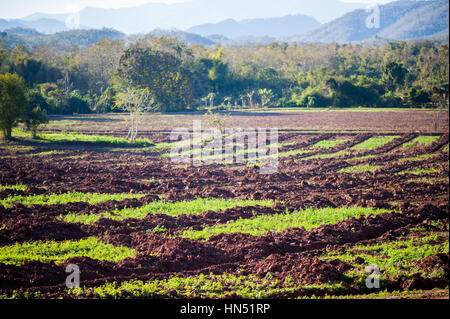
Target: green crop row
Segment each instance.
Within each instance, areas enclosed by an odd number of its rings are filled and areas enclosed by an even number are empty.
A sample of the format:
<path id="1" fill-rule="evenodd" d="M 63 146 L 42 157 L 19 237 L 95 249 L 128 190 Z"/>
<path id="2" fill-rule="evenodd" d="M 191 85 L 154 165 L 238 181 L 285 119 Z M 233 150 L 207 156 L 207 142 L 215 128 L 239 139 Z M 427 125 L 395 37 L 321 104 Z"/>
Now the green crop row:
<path id="1" fill-rule="evenodd" d="M 171 202 L 163 201 L 155 201 L 137 208 L 133 208 L 117 209 L 113 211 L 96 214 L 83 214 L 70 213 L 59 217 L 66 222 L 89 224 L 94 223 L 102 218 L 106 218 L 116 220 L 123 220 L 129 218 L 143 219 L 150 214 L 163 214 L 171 216 L 188 215 L 197 215 L 209 211 L 214 211 L 216 212 L 235 207 L 257 206 L 257 205 L 270 207 L 275 203 L 270 200 L 261 201 L 253 200 L 225 199 L 220 199 L 208 198 L 210 199 L 197 198 L 196 200 L 190 201 Z"/>
<path id="2" fill-rule="evenodd" d="M 0 247 L 0 263 L 18 265 L 22 264 L 29 261 L 37 261 L 46 262 L 53 261 L 57 263 L 63 262 L 69 258 L 76 257 L 88 257 L 94 259 L 117 262 L 127 258 L 135 256 L 136 251 L 125 247 L 116 247 L 110 244 L 104 243 L 93 237 L 77 241 L 65 241 L 61 242 L 49 241 L 43 241 L 19 243 Z"/>
<path id="3" fill-rule="evenodd" d="M 117 194 L 104 194 L 92 193 L 70 192 L 60 194 L 38 195 L 22 196 L 24 195 L 11 196 L 0 200 L 0 204 L 7 208 L 12 206 L 16 203 L 19 203 L 25 206 L 40 205 L 45 205 L 66 204 L 72 202 L 86 202 L 93 205 L 103 202 L 110 201 L 110 200 L 121 201 L 125 199 L 145 197 L 145 194 L 133 194 L 129 193 Z"/>
<path id="4" fill-rule="evenodd" d="M 380 209 L 356 207 L 346 207 L 342 208 L 325 208 L 317 209 L 311 208 L 305 209 L 292 213 L 286 212 L 285 214 L 265 215 L 259 216 L 252 219 L 241 219 L 225 224 L 220 224 L 206 227 L 201 230 L 187 230 L 182 233 L 182 237 L 194 239 L 207 239 L 214 235 L 236 233 L 244 233 L 256 236 L 262 235 L 268 232 L 281 232 L 287 229 L 298 228 L 302 227 L 308 230 L 327 224 L 334 224 L 353 217 L 356 218 L 363 216 L 385 213 L 390 211 L 384 209 Z"/>

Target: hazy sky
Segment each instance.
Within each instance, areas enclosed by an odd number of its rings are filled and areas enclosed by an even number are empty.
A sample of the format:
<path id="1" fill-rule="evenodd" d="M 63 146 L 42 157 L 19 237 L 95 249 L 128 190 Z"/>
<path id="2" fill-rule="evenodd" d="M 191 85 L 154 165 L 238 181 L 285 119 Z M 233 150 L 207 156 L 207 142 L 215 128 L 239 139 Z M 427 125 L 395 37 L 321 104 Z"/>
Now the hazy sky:
<path id="1" fill-rule="evenodd" d="M 30 14 L 38 12 L 43 13 L 64 13 L 78 11 L 87 6 L 107 8 L 115 8 L 135 6 L 150 2 L 158 2 L 171 3 L 189 1 L 191 0 L 0 0 L 0 18 L 12 19 L 21 18 Z M 378 3 L 380 4 L 390 2 L 393 0 L 340 0 L 346 2 L 354 2 L 372 4 Z M 320 6 L 320 0 L 317 2 Z"/>

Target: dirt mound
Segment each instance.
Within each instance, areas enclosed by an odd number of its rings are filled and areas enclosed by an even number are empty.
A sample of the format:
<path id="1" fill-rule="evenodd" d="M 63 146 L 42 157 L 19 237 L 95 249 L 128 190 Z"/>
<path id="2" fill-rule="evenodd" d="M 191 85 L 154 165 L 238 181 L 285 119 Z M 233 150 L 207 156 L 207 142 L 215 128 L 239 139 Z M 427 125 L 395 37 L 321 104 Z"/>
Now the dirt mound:
<path id="1" fill-rule="evenodd" d="M 270 275 L 274 275 L 278 278 L 283 279 L 289 278 L 303 284 L 318 284 L 339 281 L 342 279 L 342 274 L 352 268 L 351 266 L 338 260 L 322 261 L 314 257 L 306 257 L 301 254 L 284 254 L 286 255 L 273 254 L 263 260 L 251 265 L 245 270 L 250 273 L 256 274 L 262 277 Z"/>
<path id="2" fill-rule="evenodd" d="M 66 223 L 58 220 L 52 217 L 31 215 L 20 215 L 14 218 L 10 218 L 2 223 L 6 229 L 0 230 L 0 245 L 5 245 L 32 240 L 35 241 L 43 240 L 41 241 L 53 240 L 57 241 L 72 240 L 78 240 L 89 236 L 89 234 L 85 232 L 76 224 Z"/>

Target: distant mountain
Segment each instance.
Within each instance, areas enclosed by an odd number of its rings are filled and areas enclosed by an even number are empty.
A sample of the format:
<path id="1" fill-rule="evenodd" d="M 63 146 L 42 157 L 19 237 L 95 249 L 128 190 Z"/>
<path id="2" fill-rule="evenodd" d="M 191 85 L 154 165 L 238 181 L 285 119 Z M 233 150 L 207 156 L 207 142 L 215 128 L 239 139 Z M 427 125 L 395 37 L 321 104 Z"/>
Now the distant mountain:
<path id="1" fill-rule="evenodd" d="M 370 15 L 374 13 L 363 10 L 356 10 L 326 24 L 311 32 L 291 38 L 290 41 L 307 42 L 336 42 L 340 43 L 362 41 L 372 39 L 376 37 L 380 38 L 396 40 L 403 40 L 425 38 L 434 38 L 448 35 L 449 27 L 449 0 L 433 0 L 429 1 L 399 1 L 386 4 L 379 7 L 380 17 L 380 27 L 370 28 L 366 21 Z"/>
<path id="2" fill-rule="evenodd" d="M 284 17 L 263 19 L 254 19 L 239 21 L 230 19 L 214 24 L 206 24 L 195 26 L 187 30 L 187 31 L 205 36 L 213 34 L 219 34 L 233 39 L 241 37 L 269 37 L 282 38 L 305 33 L 313 30 L 322 25 L 314 18 L 304 15 L 289 15 Z"/>
<path id="3" fill-rule="evenodd" d="M 49 45 L 53 50 L 62 51 L 75 47 L 80 48 L 84 48 L 104 39 L 107 38 L 114 40 L 126 40 L 125 34 L 112 29 L 90 30 L 74 30 L 61 32 L 49 35 L 39 33 L 32 29 L 14 28 L 12 29 L 7 29 L 0 33 L 0 39 L 4 40 L 7 47 L 12 48 L 19 44 L 28 49 L 32 49 L 42 45 Z"/>
<path id="4" fill-rule="evenodd" d="M 34 29 L 41 33 L 50 34 L 58 32 L 65 31 L 69 30 L 69 29 L 64 22 L 59 21 L 55 19 L 43 18 L 39 18 L 41 19 L 31 21 L 21 20 L 15 19 L 17 20 L 8 20 L 0 19 L 0 31 L 8 29 L 17 28 Z"/>
<path id="5" fill-rule="evenodd" d="M 292 14 L 302 14 L 315 17 L 319 22 L 327 22 L 355 9 L 366 7 L 362 4 L 343 2 L 339 0 L 320 0 L 320 6 L 316 0 L 209 0 L 194 0 L 190 1 L 172 4 L 156 3 L 148 3 L 140 6 L 117 9 L 107 9 L 88 7 L 79 12 L 80 23 L 91 28 L 113 28 L 129 34 L 136 33 L 147 33 L 157 28 L 164 29 L 171 29 L 175 28 L 185 30 L 197 25 L 208 23 L 216 23 L 228 19 L 233 19 L 238 21 L 246 19 L 260 19 L 269 17 L 286 16 Z M 37 13 L 24 18 L 27 22 L 45 18 L 53 19 L 63 22 L 67 19 L 68 14 L 43 14 Z"/>

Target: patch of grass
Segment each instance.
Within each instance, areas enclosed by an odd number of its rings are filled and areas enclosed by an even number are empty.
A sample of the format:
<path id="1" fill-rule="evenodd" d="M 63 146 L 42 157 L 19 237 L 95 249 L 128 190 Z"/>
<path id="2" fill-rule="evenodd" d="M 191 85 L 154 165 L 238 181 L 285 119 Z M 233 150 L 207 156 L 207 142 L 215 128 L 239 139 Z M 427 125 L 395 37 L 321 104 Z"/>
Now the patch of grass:
<path id="1" fill-rule="evenodd" d="M 432 185 L 440 183 L 449 183 L 449 179 L 447 178 L 432 178 L 422 177 L 424 178 L 409 179 L 408 178 L 407 183 L 424 183 Z"/>
<path id="2" fill-rule="evenodd" d="M 318 154 L 307 157 L 300 159 L 301 161 L 305 160 L 320 159 L 324 159 L 337 158 L 342 156 L 346 156 L 352 154 L 348 151 L 339 151 L 339 152 L 327 154 Z"/>
<path id="3" fill-rule="evenodd" d="M 339 170 L 339 173 L 357 173 L 370 172 L 374 172 L 379 169 L 383 166 L 366 164 L 367 165 L 362 165 L 352 166 Z"/>
<path id="4" fill-rule="evenodd" d="M 349 141 L 349 139 L 338 139 L 336 140 L 326 140 L 320 141 L 312 146 L 312 148 L 326 148 L 324 149 L 332 148 L 338 145 Z"/>
<path id="5" fill-rule="evenodd" d="M 135 208 L 127 208 L 99 214 L 81 214 L 71 213 L 59 217 L 66 222 L 90 224 L 97 221 L 102 218 L 106 218 L 114 220 L 123 220 L 129 218 L 143 219 L 150 214 L 163 214 L 171 216 L 188 215 L 197 215 L 209 211 L 214 211 L 216 212 L 235 207 L 257 206 L 257 205 L 270 207 L 275 203 L 270 200 L 266 201 L 227 199 L 207 199 L 199 198 L 192 201 L 169 202 L 163 201 L 155 201 L 141 207 Z"/>
<path id="6" fill-rule="evenodd" d="M 12 190 L 25 191 L 27 188 L 27 186 L 20 183 L 21 184 L 9 185 L 0 185 L 0 191 L 8 190 Z"/>
<path id="7" fill-rule="evenodd" d="M 37 261 L 46 262 L 53 261 L 57 263 L 63 263 L 67 258 L 78 257 L 88 257 L 94 259 L 118 262 L 126 258 L 135 256 L 136 251 L 125 247 L 116 247 L 110 244 L 106 244 L 93 237 L 77 241 L 65 241 L 61 242 L 49 241 L 43 241 L 19 243 L 12 245 L 0 247 L 0 263 L 18 265 L 28 261 Z"/>
<path id="8" fill-rule="evenodd" d="M 356 157 L 348 159 L 347 161 L 358 161 L 368 159 L 376 158 L 378 156 L 372 155 L 365 155 L 367 156 Z"/>
<path id="9" fill-rule="evenodd" d="M 431 144 L 436 141 L 441 137 L 438 136 L 419 136 L 417 137 L 411 141 L 404 144 L 403 145 L 402 147 L 405 148 L 411 148 L 415 146 L 420 145 L 425 146 Z"/>
<path id="10" fill-rule="evenodd" d="M 362 295 L 352 295 L 336 296 L 332 296 L 333 299 L 350 299 L 354 300 L 365 299 L 411 299 L 423 299 L 424 297 L 427 299 L 432 299 L 437 298 L 441 299 L 442 297 L 448 299 L 448 289 L 444 290 L 417 290 L 395 291 L 390 291 L 386 290 L 374 293 L 370 293 Z M 323 299 L 330 298 L 330 296 L 327 296 Z"/>
<path id="11" fill-rule="evenodd" d="M 447 153 L 449 153 L 449 147 L 450 147 L 448 143 L 443 149 L 442 147 L 442 152 Z"/>
<path id="12" fill-rule="evenodd" d="M 43 156 L 58 155 L 65 154 L 65 152 L 63 151 L 59 151 L 53 150 L 55 151 L 51 151 L 36 153 L 30 154 L 26 154 L 26 156 Z"/>
<path id="13" fill-rule="evenodd" d="M 412 162 L 416 161 L 420 161 L 432 158 L 437 156 L 440 154 L 422 154 L 417 156 L 408 158 L 400 159 L 399 162 L 403 162 L 408 161 Z"/>
<path id="14" fill-rule="evenodd" d="M 400 138 L 400 136 L 385 136 L 381 137 L 373 137 L 359 144 L 355 145 L 352 149 L 359 150 L 369 150 L 378 148 L 394 140 L 395 139 Z"/>
<path id="15" fill-rule="evenodd" d="M 127 298 L 131 296 L 135 298 L 159 298 L 163 297 L 192 298 L 223 298 L 229 296 L 251 299 L 269 298 L 281 294 L 288 294 L 300 291 L 307 291 L 323 289 L 331 291 L 340 291 L 345 288 L 337 283 L 333 284 L 313 285 L 301 285 L 289 278 L 282 280 L 275 278 L 268 277 L 264 278 L 259 278 L 253 275 L 248 276 L 227 274 L 217 275 L 212 274 L 208 275 L 201 274 L 196 276 L 184 277 L 175 276 L 168 279 L 144 281 L 133 280 L 121 283 L 114 282 L 105 284 L 101 286 L 89 288 L 75 288 L 70 290 L 69 293 L 78 296 L 91 296 L 97 298 L 112 298 L 116 299 Z M 170 294 L 174 291 L 176 295 Z"/>
<path id="16" fill-rule="evenodd" d="M 413 168 L 415 169 L 403 171 L 395 174 L 400 175 L 406 175 L 408 174 L 413 175 L 417 175 L 434 174 L 439 173 L 439 170 L 435 168 Z"/>
<path id="17" fill-rule="evenodd" d="M 19 145 L 15 144 L 1 144 L 0 147 L 0 149 L 4 149 L 8 151 L 29 151 L 34 150 L 34 147 L 28 146 Z"/>
<path id="18" fill-rule="evenodd" d="M 256 157 L 260 160 L 267 158 L 280 157 L 284 157 L 293 156 L 301 154 L 311 152 L 307 150 L 292 150 L 283 152 L 279 152 L 277 156 L 271 155 L 267 155 L 259 156 L 258 149 L 240 149 L 232 152 L 232 156 L 245 154 L 254 153 Z M 209 151 L 212 155 L 214 150 L 209 148 L 205 149 L 199 148 L 201 149 L 192 149 L 187 152 L 182 152 L 177 155 L 182 156 L 188 157 L 191 155 L 197 155 L 202 154 L 203 151 Z M 207 161 L 211 161 L 216 160 L 220 161 L 225 160 L 225 153 L 222 152 L 218 155 L 213 155 L 201 156 L 202 160 Z M 294 140 L 293 142 L 279 143 L 274 146 L 280 148 L 287 146 L 292 146 L 298 144 Z M 165 153 L 160 155 L 162 157 L 169 157 L 172 155 L 169 153 Z M 236 143 L 233 144 L 236 146 Z"/>
<path id="19" fill-rule="evenodd" d="M 72 202 L 86 202 L 93 205 L 111 200 L 120 201 L 131 198 L 140 198 L 146 195 L 144 194 L 132 194 L 128 193 L 120 194 L 105 194 L 91 193 L 71 192 L 61 194 L 39 195 L 24 196 L 20 195 L 16 196 L 11 196 L 4 199 L 0 199 L 0 204 L 6 207 L 6 208 L 10 207 L 16 203 L 19 203 L 25 206 L 40 205 L 47 205 L 64 204 Z"/>
<path id="20" fill-rule="evenodd" d="M 281 232 L 287 229 L 298 228 L 304 227 L 307 230 L 328 224 L 334 224 L 352 217 L 359 218 L 357 217 L 383 213 L 391 211 L 379 209 L 356 207 L 347 208 L 329 208 L 315 209 L 311 208 L 292 213 L 286 212 L 285 214 L 267 215 L 258 216 L 252 219 L 240 219 L 236 221 L 225 224 L 220 224 L 213 226 L 208 226 L 201 230 L 194 230 L 190 229 L 183 232 L 182 237 L 194 239 L 207 239 L 212 236 L 220 234 L 241 233 L 249 234 L 255 236 L 259 236 L 269 232 Z"/>
<path id="21" fill-rule="evenodd" d="M 89 143 L 97 145 L 105 145 L 119 147 L 119 146 L 132 147 L 147 147 L 154 146 L 154 143 L 148 139 L 144 138 L 137 138 L 134 145 L 128 140 L 124 138 L 111 136 L 101 135 L 89 135 L 71 132 L 64 132 L 64 131 L 60 133 L 43 133 L 39 134 L 39 139 L 35 140 L 36 142 L 49 143 Z M 13 135 L 21 137 L 26 137 L 30 134 L 21 129 L 17 128 L 13 130 Z"/>
<path id="22" fill-rule="evenodd" d="M 448 253 L 449 249 L 448 238 L 444 241 L 440 240 L 436 233 L 419 238 L 404 238 L 399 240 L 379 243 L 372 245 L 357 245 L 342 251 L 325 252 L 320 259 L 325 260 L 333 260 L 337 259 L 353 265 L 353 269 L 344 274 L 348 281 L 355 282 L 359 282 L 360 286 L 364 289 L 367 276 L 366 269 L 369 265 L 376 265 L 380 271 L 380 281 L 383 286 L 387 279 L 394 280 L 400 277 L 410 278 L 414 273 L 421 273 L 422 277 L 435 278 L 441 278 L 445 275 L 439 271 L 428 273 L 415 266 L 414 261 L 418 260 L 440 253 Z M 357 258 L 360 261 L 356 262 Z"/>

